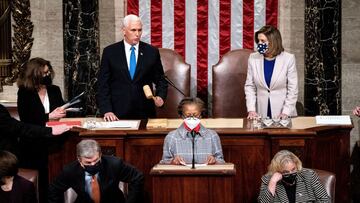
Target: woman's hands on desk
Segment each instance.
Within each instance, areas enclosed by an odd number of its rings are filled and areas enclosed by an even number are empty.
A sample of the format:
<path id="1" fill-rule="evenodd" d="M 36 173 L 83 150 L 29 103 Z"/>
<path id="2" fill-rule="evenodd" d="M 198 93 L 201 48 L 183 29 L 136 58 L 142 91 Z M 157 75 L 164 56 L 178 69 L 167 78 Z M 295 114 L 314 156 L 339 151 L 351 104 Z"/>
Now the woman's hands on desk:
<path id="1" fill-rule="evenodd" d="M 186 163 L 184 159 L 182 159 L 184 158 L 178 155 L 177 155 L 171 160 L 170 164 L 177 165 L 186 165 Z M 216 164 L 216 160 L 214 156 L 210 155 L 207 158 L 206 162 L 204 163 L 210 165 Z"/>
<path id="2" fill-rule="evenodd" d="M 184 158 L 178 155 L 177 155 L 172 159 L 170 164 L 177 165 L 186 165 L 186 163 L 184 159 L 182 159 Z"/>

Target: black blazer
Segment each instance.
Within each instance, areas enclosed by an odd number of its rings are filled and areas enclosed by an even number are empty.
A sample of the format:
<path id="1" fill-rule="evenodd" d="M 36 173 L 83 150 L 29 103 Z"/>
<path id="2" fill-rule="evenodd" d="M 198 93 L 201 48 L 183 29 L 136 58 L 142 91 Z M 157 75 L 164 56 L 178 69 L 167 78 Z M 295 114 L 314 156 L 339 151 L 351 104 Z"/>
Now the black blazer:
<path id="1" fill-rule="evenodd" d="M 5 150 L 18 154 L 18 138 L 25 137 L 35 138 L 36 137 L 52 137 L 52 129 L 50 128 L 39 126 L 24 123 L 12 118 L 7 110 L 4 106 L 0 104 L 0 149 Z"/>
<path id="2" fill-rule="evenodd" d="M 156 116 L 154 103 L 152 99 L 146 99 L 146 98 L 143 92 L 143 85 L 149 85 L 151 89 L 154 83 L 156 87 L 156 96 L 160 96 L 165 101 L 167 94 L 167 83 L 164 77 L 164 73 L 158 49 L 144 42 L 140 42 L 136 69 L 134 77 L 134 80 L 131 80 L 126 58 L 124 41 L 120 41 L 105 48 L 102 55 L 101 66 L 98 77 L 97 103 L 101 113 L 113 112 L 118 118 L 143 118 L 154 117 Z"/>
<path id="3" fill-rule="evenodd" d="M 128 188 L 129 191 L 126 203 L 141 203 L 143 194 L 143 174 L 135 168 L 125 163 L 120 159 L 116 157 L 103 155 L 101 159 L 102 167 L 99 173 L 99 182 L 101 197 L 101 203 L 121 203 L 125 202 L 123 194 L 118 185 L 120 181 L 129 183 Z M 48 200 L 49 203 L 63 203 L 64 193 L 67 189 L 72 188 L 77 194 L 77 198 L 75 202 L 80 203 L 89 203 L 93 201 L 85 190 L 85 172 L 77 160 L 64 167 L 63 172 L 49 185 Z"/>
<path id="4" fill-rule="evenodd" d="M 12 189 L 9 193 L 10 200 L 5 198 L 5 192 L 0 189 L 0 202 L 23 203 L 37 203 L 37 201 L 35 189 L 34 184 L 28 180 L 20 176 L 16 175 L 13 180 L 13 185 Z"/>
<path id="5" fill-rule="evenodd" d="M 45 114 L 45 110 L 36 90 L 30 90 L 23 87 L 19 87 L 18 93 L 17 104 L 19 116 L 21 121 L 32 124 L 44 126 L 49 119 L 49 114 Z M 58 107 L 63 105 L 64 103 L 61 92 L 59 87 L 55 85 L 47 86 L 47 91 L 49 99 L 50 107 L 50 112 Z"/>

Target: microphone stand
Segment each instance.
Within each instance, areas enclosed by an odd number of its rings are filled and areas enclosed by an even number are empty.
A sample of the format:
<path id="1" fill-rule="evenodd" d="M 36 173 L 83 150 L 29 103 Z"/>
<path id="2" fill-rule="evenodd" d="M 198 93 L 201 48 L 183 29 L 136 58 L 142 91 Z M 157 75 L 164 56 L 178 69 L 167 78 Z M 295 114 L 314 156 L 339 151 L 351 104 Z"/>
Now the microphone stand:
<path id="1" fill-rule="evenodd" d="M 195 169 L 195 151 L 194 153 L 195 147 L 195 140 L 196 132 L 195 134 L 194 130 L 191 131 L 192 141 L 192 168 L 190 169 Z"/>
<path id="2" fill-rule="evenodd" d="M 176 86 L 165 74 L 164 77 L 164 78 L 168 84 L 174 88 L 185 97 L 186 97 L 184 93 L 178 88 Z"/>

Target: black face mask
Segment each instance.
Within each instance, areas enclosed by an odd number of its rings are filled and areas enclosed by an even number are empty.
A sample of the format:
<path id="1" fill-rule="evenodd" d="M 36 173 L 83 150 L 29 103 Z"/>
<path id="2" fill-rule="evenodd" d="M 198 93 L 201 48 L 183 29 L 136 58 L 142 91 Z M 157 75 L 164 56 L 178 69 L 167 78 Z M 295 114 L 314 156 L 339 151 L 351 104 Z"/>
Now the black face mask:
<path id="1" fill-rule="evenodd" d="M 101 161 L 99 161 L 94 165 L 84 165 L 84 170 L 88 173 L 92 175 L 92 176 L 96 174 L 100 171 L 101 167 Z"/>
<path id="2" fill-rule="evenodd" d="M 3 181 L 3 177 L 0 177 L 0 186 L 5 185 L 5 182 Z"/>
<path id="3" fill-rule="evenodd" d="M 50 75 L 48 75 L 46 76 L 41 78 L 40 80 L 40 84 L 43 85 L 47 85 L 47 86 L 52 84 L 52 79 Z"/>
<path id="4" fill-rule="evenodd" d="M 293 173 L 282 175 L 282 182 L 283 182 L 289 185 L 293 185 L 294 184 L 296 179 L 297 173 L 295 173 L 297 172 Z"/>

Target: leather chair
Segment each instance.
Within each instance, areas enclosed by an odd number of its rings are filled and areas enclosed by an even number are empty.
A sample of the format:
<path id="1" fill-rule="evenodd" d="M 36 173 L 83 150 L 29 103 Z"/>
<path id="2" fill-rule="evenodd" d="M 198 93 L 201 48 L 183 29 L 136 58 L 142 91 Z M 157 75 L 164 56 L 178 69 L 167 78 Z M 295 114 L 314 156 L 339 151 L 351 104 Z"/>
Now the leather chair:
<path id="1" fill-rule="evenodd" d="M 159 50 L 164 71 L 167 78 L 179 89 L 188 97 L 190 94 L 190 65 L 184 62 L 183 58 L 177 53 L 173 50 L 164 48 L 160 48 Z M 177 107 L 180 102 L 184 97 L 182 94 L 169 84 L 167 98 L 163 107 L 159 108 L 156 108 L 158 118 L 178 118 L 179 116 L 177 113 Z"/>
<path id="2" fill-rule="evenodd" d="M 37 199 L 39 199 L 39 195 L 38 180 L 38 171 L 33 169 L 27 169 L 19 168 L 18 175 L 28 180 L 34 184 L 36 193 Z"/>
<path id="3" fill-rule="evenodd" d="M 216 118 L 217 117 L 228 118 L 245 117 L 247 116 L 246 101 L 245 99 L 244 86 L 246 80 L 249 55 L 253 52 L 252 50 L 242 49 L 236 49 L 238 50 L 233 50 L 225 54 L 217 64 L 212 67 L 212 72 L 213 84 L 212 90 L 213 100 L 212 117 Z"/>
<path id="4" fill-rule="evenodd" d="M 334 203 L 335 203 L 335 189 L 336 179 L 335 174 L 328 171 L 321 170 L 317 169 L 313 169 L 318 175 L 321 183 L 323 184 L 327 192 L 331 199 L 331 202 Z"/>

